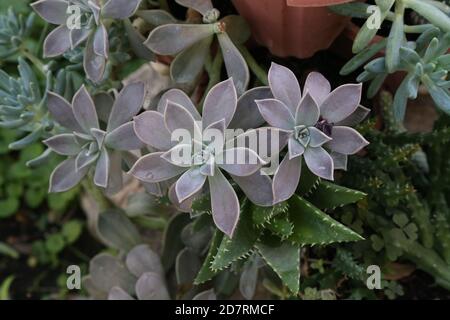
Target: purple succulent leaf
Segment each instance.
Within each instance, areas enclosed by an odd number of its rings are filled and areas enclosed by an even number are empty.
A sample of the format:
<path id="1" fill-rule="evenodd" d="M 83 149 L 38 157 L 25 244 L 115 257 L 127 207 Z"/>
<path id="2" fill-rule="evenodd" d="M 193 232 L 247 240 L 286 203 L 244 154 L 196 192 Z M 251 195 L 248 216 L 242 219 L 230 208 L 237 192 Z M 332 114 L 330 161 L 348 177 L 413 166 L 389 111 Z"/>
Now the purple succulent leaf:
<path id="1" fill-rule="evenodd" d="M 77 142 L 73 134 L 59 134 L 48 139 L 42 142 L 46 145 L 51 149 L 58 154 L 68 156 L 74 156 L 78 154 L 81 150 L 81 146 Z"/>
<path id="2" fill-rule="evenodd" d="M 129 17 L 133 15 L 137 10 L 142 0 L 110 0 L 102 7 L 101 14 L 104 18 L 119 19 L 124 19 Z"/>
<path id="3" fill-rule="evenodd" d="M 177 130 L 182 129 L 187 130 L 190 134 L 192 138 L 201 137 L 201 130 L 193 117 L 189 111 L 184 107 L 178 104 L 168 101 L 164 115 L 165 124 L 168 130 L 172 133 Z"/>
<path id="4" fill-rule="evenodd" d="M 79 45 L 85 41 L 88 37 L 90 33 L 90 30 L 85 28 L 80 28 L 82 29 L 72 29 L 70 32 L 70 41 L 71 49 L 74 49 Z"/>
<path id="5" fill-rule="evenodd" d="M 57 94 L 52 92 L 47 92 L 47 103 L 48 109 L 50 113 L 54 120 L 64 127 L 72 131 L 82 132 L 82 129 L 75 118 L 71 105 L 64 98 Z"/>
<path id="6" fill-rule="evenodd" d="M 370 109 L 367 108 L 361 105 L 359 105 L 355 111 L 350 115 L 348 117 L 337 123 L 334 125 L 341 126 L 354 127 L 361 123 L 368 115 L 370 113 Z"/>
<path id="7" fill-rule="evenodd" d="M 274 127 L 279 128 L 286 130 L 292 130 L 295 126 L 295 121 L 293 116 L 291 112 L 286 105 L 282 102 L 278 100 L 274 99 L 268 99 L 264 100 L 260 100 L 256 101 L 259 110 L 262 116 L 270 125 Z"/>
<path id="8" fill-rule="evenodd" d="M 273 199 L 275 204 L 285 201 L 292 197 L 296 190 L 300 180 L 301 170 L 301 166 L 302 160 L 299 158 L 289 159 L 289 155 L 286 155 L 282 161 L 275 174 L 273 180 Z"/>
<path id="9" fill-rule="evenodd" d="M 129 173 L 141 181 L 153 183 L 164 181 L 177 176 L 183 173 L 187 169 L 182 167 L 176 166 L 170 163 L 161 157 L 163 154 L 163 152 L 156 152 L 151 154 L 141 157 L 135 164 L 129 172 Z"/>
<path id="10" fill-rule="evenodd" d="M 295 75 L 292 71 L 285 67 L 275 63 L 272 63 L 271 67 L 268 74 L 269 84 L 273 95 L 275 99 L 279 100 L 285 104 L 288 108 L 292 114 L 294 114 L 301 99 L 301 91 L 300 86 L 297 79 Z"/>
<path id="11" fill-rule="evenodd" d="M 227 33 L 223 32 L 217 34 L 218 39 L 221 49 L 228 76 L 232 78 L 236 88 L 238 94 L 241 95 L 246 91 L 250 78 L 250 73 L 247 64 L 245 60 L 240 52 L 233 43 Z"/>
<path id="12" fill-rule="evenodd" d="M 312 96 L 308 93 L 306 93 L 299 105 L 296 111 L 295 116 L 296 125 L 304 125 L 308 127 L 313 126 L 316 124 L 320 117 L 320 110 L 318 105 Z"/>
<path id="13" fill-rule="evenodd" d="M 222 159 L 222 163 L 219 164 L 219 168 L 220 167 L 229 173 L 236 176 L 248 176 L 253 174 L 259 170 L 265 163 L 258 155 L 256 152 L 250 149 L 240 147 L 242 148 L 235 148 L 227 149 L 220 153 L 215 156 Z"/>
<path id="14" fill-rule="evenodd" d="M 132 23 L 129 19 L 123 20 L 126 33 L 130 47 L 137 57 L 144 60 L 149 61 L 155 61 L 155 56 L 152 51 L 143 44 L 145 42 L 146 38 L 134 27 Z"/>
<path id="15" fill-rule="evenodd" d="M 175 146 L 169 150 L 165 152 L 162 153 L 161 158 L 172 164 L 176 166 L 188 168 L 192 166 L 192 157 L 191 159 L 192 151 L 192 145 L 190 144 L 186 144 L 180 143 Z M 189 160 L 184 158 L 185 154 L 189 154 Z M 181 154 L 182 158 L 183 159 L 178 159 L 178 158 Z"/>
<path id="16" fill-rule="evenodd" d="M 191 114 L 196 121 L 201 121 L 201 116 L 197 109 L 188 96 L 182 91 L 178 89 L 171 89 L 164 93 L 159 101 L 157 109 L 161 114 L 164 114 L 168 101 L 178 104 L 186 108 Z"/>
<path id="17" fill-rule="evenodd" d="M 289 159 L 293 159 L 300 156 L 304 154 L 305 150 L 305 148 L 302 144 L 292 137 L 291 137 L 288 142 L 288 145 Z"/>
<path id="18" fill-rule="evenodd" d="M 109 132 L 130 121 L 141 109 L 144 101 L 145 95 L 145 85 L 141 82 L 136 82 L 128 85 L 122 89 L 115 101 L 113 105 L 111 113 L 109 118 L 108 123 L 107 131 Z"/>
<path id="19" fill-rule="evenodd" d="M 214 222 L 218 229 L 225 233 L 227 236 L 232 237 L 238 222 L 240 214 L 240 206 L 238 198 L 233 188 L 227 179 L 223 175 L 220 170 L 216 170 L 216 174 L 208 178 L 211 196 L 212 214 Z"/>
<path id="20" fill-rule="evenodd" d="M 134 118 L 134 129 L 137 136 L 143 143 L 150 146 L 162 151 L 168 150 L 172 147 L 173 143 L 170 136 L 171 136 L 170 131 L 166 128 L 164 120 L 164 116 L 160 113 L 155 111 L 147 111 Z"/>
<path id="21" fill-rule="evenodd" d="M 353 113 L 357 108 L 360 104 L 362 91 L 362 84 L 347 84 L 339 87 L 329 94 L 320 107 L 321 116 L 325 119 L 330 123 L 336 123 L 341 121 L 345 119 Z"/>
<path id="22" fill-rule="evenodd" d="M 137 279 L 128 271 L 124 263 L 119 259 L 108 254 L 103 253 L 96 256 L 90 261 L 89 268 L 90 275 L 93 283 L 98 289 L 108 293 L 113 287 L 119 287 L 129 294 L 131 294 L 135 291 L 133 289 Z"/>
<path id="23" fill-rule="evenodd" d="M 95 83 L 99 83 L 103 79 L 106 67 L 106 58 L 100 55 L 97 55 L 94 50 L 94 36 L 90 35 L 86 43 L 86 47 L 85 47 L 83 64 L 85 72 L 88 78 Z"/>
<path id="24" fill-rule="evenodd" d="M 56 0 L 41 0 L 31 4 L 31 6 L 38 14 L 41 17 L 46 21 L 52 24 L 60 25 L 64 25 L 66 23 L 67 15 L 68 4 L 66 1 Z"/>
<path id="25" fill-rule="evenodd" d="M 308 76 L 305 83 L 304 89 L 304 93 L 310 92 L 309 93 L 320 106 L 330 93 L 331 91 L 331 86 L 328 80 L 321 74 L 317 72 L 311 72 Z"/>
<path id="26" fill-rule="evenodd" d="M 168 194 L 169 199 L 174 206 L 181 212 L 191 212 L 192 210 L 192 205 L 197 196 L 201 194 L 201 190 L 197 193 L 189 198 L 182 202 L 179 202 L 178 198 L 176 194 L 175 186 L 175 182 L 169 189 Z"/>
<path id="27" fill-rule="evenodd" d="M 44 42 L 44 57 L 49 58 L 56 57 L 61 55 L 71 48 L 70 35 L 70 31 L 65 25 L 61 25 L 48 34 Z"/>
<path id="28" fill-rule="evenodd" d="M 114 287 L 112 287 L 108 294 L 108 300 L 114 301 L 118 301 L 135 300 L 134 298 L 121 288 L 116 286 Z"/>
<path id="29" fill-rule="evenodd" d="M 210 124 L 204 131 L 203 134 L 202 139 L 203 137 L 203 142 L 209 142 L 213 143 L 216 148 L 216 150 L 221 150 L 225 141 L 226 137 L 225 138 L 226 132 L 226 126 L 225 119 L 222 118 L 222 119 Z M 220 136 L 224 138 L 220 141 L 216 141 L 215 138 L 216 140 Z"/>
<path id="30" fill-rule="evenodd" d="M 99 129 L 99 125 L 98 118 L 94 103 L 91 97 L 86 89 L 84 85 L 76 92 L 73 98 L 72 103 L 73 109 L 73 113 L 78 123 L 84 131 L 84 132 L 89 133 L 92 128 Z"/>
<path id="31" fill-rule="evenodd" d="M 257 128 L 263 125 L 265 121 L 262 117 L 259 112 L 258 107 L 255 101 L 273 98 L 272 94 L 269 87 L 259 87 L 248 90 L 238 99 L 236 111 L 232 120 L 228 127 L 231 128 L 247 130 L 253 128 Z"/>
<path id="32" fill-rule="evenodd" d="M 161 183 L 151 183 L 141 182 L 142 186 L 143 185 L 146 192 L 157 197 L 163 197 L 165 194 L 161 185 Z"/>
<path id="33" fill-rule="evenodd" d="M 197 11 L 203 15 L 204 15 L 209 11 L 213 9 L 213 6 L 210 0 L 176 0 L 177 3 L 185 7 L 191 8 Z"/>
<path id="34" fill-rule="evenodd" d="M 266 160 L 276 155 L 285 147 L 288 142 L 291 132 L 283 130 L 278 128 L 268 127 L 263 127 L 261 128 L 248 130 L 242 134 L 239 135 L 232 140 L 227 140 L 226 147 L 229 148 L 239 146 L 249 148 L 257 153 L 262 159 Z M 256 141 L 255 145 L 253 145 L 248 141 Z M 263 154 L 262 150 L 266 151 Z"/>
<path id="35" fill-rule="evenodd" d="M 94 103 L 100 121 L 107 123 L 114 103 L 114 100 L 112 96 L 108 93 L 104 92 L 100 92 L 93 97 Z"/>
<path id="36" fill-rule="evenodd" d="M 211 290 L 204 291 L 197 294 L 192 300 L 198 300 L 202 301 L 213 300 L 217 300 L 217 297 L 214 291 L 214 289 L 209 289 Z"/>
<path id="37" fill-rule="evenodd" d="M 332 138 L 331 138 L 324 133 L 318 129 L 314 127 L 309 127 L 311 128 L 308 128 L 310 136 L 310 140 L 309 145 L 314 148 L 319 147 L 332 140 Z"/>
<path id="38" fill-rule="evenodd" d="M 97 28 L 94 35 L 93 46 L 94 51 L 96 55 L 102 56 L 107 59 L 108 57 L 109 48 L 109 44 L 108 33 L 105 26 L 101 23 Z"/>
<path id="39" fill-rule="evenodd" d="M 341 126 L 334 126 L 332 132 L 331 136 L 333 140 L 327 143 L 326 147 L 333 151 L 347 155 L 351 155 L 357 153 L 362 149 L 370 143 L 367 140 L 353 128 Z"/>
<path id="40" fill-rule="evenodd" d="M 310 147 L 305 150 L 304 156 L 306 164 L 312 173 L 319 177 L 329 180 L 334 180 L 334 166 L 332 158 L 329 154 L 325 149 L 321 147 L 315 148 Z"/>
<path id="41" fill-rule="evenodd" d="M 166 24 L 168 25 L 163 25 L 156 28 L 150 33 L 149 37 L 144 44 L 157 54 L 164 55 L 175 55 L 204 39 L 211 36 L 215 33 L 213 24 L 203 24 L 199 25 L 191 24 Z M 167 41 L 167 39 L 171 39 L 171 41 Z"/>
<path id="42" fill-rule="evenodd" d="M 214 157 L 211 157 L 206 163 L 202 165 L 200 169 L 200 173 L 206 176 L 212 176 L 215 174 L 216 168 Z"/>
<path id="43" fill-rule="evenodd" d="M 75 186 L 84 178 L 87 173 L 88 169 L 76 170 L 75 162 L 75 158 L 71 157 L 61 163 L 55 168 L 50 177 L 49 188 L 49 193 L 55 193 L 64 192 L 69 190 Z"/>
<path id="44" fill-rule="evenodd" d="M 227 80 L 219 83 L 212 88 L 208 93 L 205 99 L 203 107 L 203 123 L 202 121 L 203 129 L 207 127 L 211 124 L 221 120 L 225 118 L 225 126 L 228 126 L 232 119 L 236 110 L 237 102 L 237 93 L 232 79 L 231 78 Z"/>
<path id="45" fill-rule="evenodd" d="M 105 139 L 106 133 L 102 130 L 94 128 L 93 127 L 90 131 L 92 138 L 93 136 L 96 142 L 99 147 L 103 146 L 104 141 Z"/>
<path id="46" fill-rule="evenodd" d="M 97 161 L 95 171 L 94 178 L 94 182 L 98 187 L 105 188 L 107 187 L 109 174 L 110 170 L 110 160 L 108 152 L 105 148 L 103 148 Z"/>
<path id="47" fill-rule="evenodd" d="M 136 284 L 135 290 L 137 296 L 139 300 L 171 300 L 165 283 L 161 275 L 151 272 L 146 272 L 139 278 Z"/>
<path id="48" fill-rule="evenodd" d="M 178 84 L 189 84 L 196 80 L 202 71 L 204 67 L 206 59 L 210 51 L 211 44 L 214 39 L 214 36 L 210 36 L 187 48 L 177 55 L 171 64 L 170 68 L 171 78 Z"/>
<path id="49" fill-rule="evenodd" d="M 346 172 L 347 168 L 348 156 L 337 152 L 332 151 L 330 154 L 333 160 L 335 170 L 345 170 Z"/>
<path id="50" fill-rule="evenodd" d="M 117 193 L 122 190 L 123 182 L 122 159 L 122 153 L 118 151 L 109 151 L 110 161 L 110 169 L 107 186 L 105 191 L 107 195 L 113 195 Z"/>
<path id="51" fill-rule="evenodd" d="M 272 206 L 273 202 L 272 179 L 267 175 L 265 175 L 258 171 L 253 174 L 248 176 L 243 177 L 231 175 L 232 178 L 251 201 L 256 205 L 265 207 Z"/>
<path id="52" fill-rule="evenodd" d="M 105 142 L 107 147 L 116 150 L 121 151 L 136 150 L 140 149 L 145 146 L 137 136 L 134 130 L 133 122 L 128 122 L 115 129 L 111 132 L 106 135 Z"/>
<path id="53" fill-rule="evenodd" d="M 100 21 L 100 13 L 101 9 L 99 5 L 98 6 L 98 1 L 89 1 L 88 0 L 87 5 L 90 9 L 93 15 L 96 25 L 99 25 Z"/>
<path id="54" fill-rule="evenodd" d="M 199 192 L 203 187 L 205 183 L 207 177 L 201 173 L 199 167 L 193 167 L 184 173 L 177 181 L 175 185 L 175 190 L 177 198 L 179 203 L 181 203 Z"/>
<path id="55" fill-rule="evenodd" d="M 91 153 L 87 150 L 82 150 L 78 155 L 76 158 L 75 163 L 76 170 L 81 170 L 87 168 L 88 168 L 99 158 L 99 154 L 98 152 L 94 153 Z"/>
<path id="56" fill-rule="evenodd" d="M 164 270 L 159 256 L 146 244 L 142 244 L 135 247 L 127 254 L 126 259 L 126 265 L 129 271 L 135 276 L 139 278 L 146 272 L 153 272 L 157 274 L 164 275 Z"/>

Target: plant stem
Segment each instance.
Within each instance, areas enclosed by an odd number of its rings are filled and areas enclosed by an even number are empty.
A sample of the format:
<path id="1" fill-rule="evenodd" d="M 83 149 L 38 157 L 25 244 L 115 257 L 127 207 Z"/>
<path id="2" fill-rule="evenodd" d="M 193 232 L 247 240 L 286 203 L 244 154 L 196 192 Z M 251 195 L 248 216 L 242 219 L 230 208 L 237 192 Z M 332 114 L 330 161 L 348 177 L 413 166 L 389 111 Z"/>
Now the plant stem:
<path id="1" fill-rule="evenodd" d="M 268 84 L 268 80 L 267 73 L 257 62 L 251 54 L 246 47 L 241 45 L 239 48 L 240 51 L 248 65 L 250 69 L 255 75 L 261 83 L 267 86 Z"/>
<path id="2" fill-rule="evenodd" d="M 107 199 L 103 193 L 98 187 L 94 185 L 92 181 L 92 177 L 88 176 L 83 180 L 82 185 L 86 193 L 94 199 L 98 207 L 98 209 L 100 213 L 112 207 L 114 207 L 113 206 L 109 199 Z"/>
<path id="3" fill-rule="evenodd" d="M 25 48 L 21 48 L 20 51 L 20 53 L 24 56 L 31 62 L 32 62 L 35 67 L 46 77 L 47 73 L 47 68 L 45 64 L 38 58 Z"/>

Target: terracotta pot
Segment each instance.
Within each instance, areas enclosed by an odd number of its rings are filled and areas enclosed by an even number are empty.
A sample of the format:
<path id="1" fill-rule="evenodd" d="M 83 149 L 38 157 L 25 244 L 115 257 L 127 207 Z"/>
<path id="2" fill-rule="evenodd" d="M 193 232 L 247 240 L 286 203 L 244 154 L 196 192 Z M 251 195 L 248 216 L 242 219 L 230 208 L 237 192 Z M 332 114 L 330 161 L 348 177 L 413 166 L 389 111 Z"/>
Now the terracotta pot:
<path id="1" fill-rule="evenodd" d="M 252 29 L 253 37 L 261 44 L 269 48 L 272 54 L 282 57 L 293 56 L 300 58 L 306 58 L 310 57 L 320 50 L 327 49 L 335 39 L 343 30 L 348 22 L 349 18 L 337 15 L 331 12 L 326 6 L 329 5 L 354 1 L 352 0 L 232 0 L 235 6 L 239 12 L 249 23 Z"/>

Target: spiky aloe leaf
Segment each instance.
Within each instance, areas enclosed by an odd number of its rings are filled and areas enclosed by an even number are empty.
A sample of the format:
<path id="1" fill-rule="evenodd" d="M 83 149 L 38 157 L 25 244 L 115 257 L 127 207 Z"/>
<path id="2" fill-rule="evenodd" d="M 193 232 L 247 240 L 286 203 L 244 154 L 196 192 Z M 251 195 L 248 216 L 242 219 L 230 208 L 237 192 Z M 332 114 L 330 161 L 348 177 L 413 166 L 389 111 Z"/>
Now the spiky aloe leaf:
<path id="1" fill-rule="evenodd" d="M 286 242 L 280 242 L 279 240 L 271 238 L 265 238 L 262 242 L 258 242 L 256 246 L 261 256 L 280 278 L 293 294 L 298 294 L 300 278 L 300 272 L 299 268 L 300 264 L 300 246 Z"/>
<path id="2" fill-rule="evenodd" d="M 325 181 L 321 181 L 318 186 L 307 199 L 320 209 L 332 209 L 354 203 L 364 198 L 367 195 L 364 193 L 359 191 L 336 185 L 332 183 Z"/>
<path id="3" fill-rule="evenodd" d="M 222 270 L 235 261 L 247 255 L 251 250 L 262 232 L 262 230 L 255 227 L 253 223 L 249 202 L 247 202 L 242 206 L 242 210 L 239 223 L 232 239 L 225 235 L 222 241 L 211 265 L 212 270 Z"/>
<path id="4" fill-rule="evenodd" d="M 297 189 L 296 193 L 303 196 L 313 191 L 321 180 L 318 176 L 312 173 L 307 166 L 303 162 L 302 167 L 300 181 L 299 185 Z"/>
<path id="5" fill-rule="evenodd" d="M 339 242 L 347 242 L 363 240 L 361 236 L 333 219 L 304 199 L 298 196 L 293 196 L 290 201 L 290 220 L 293 222 L 294 226 L 293 234 L 289 239 L 294 243 L 301 245 L 324 245 Z"/>
<path id="6" fill-rule="evenodd" d="M 287 202 L 283 202 L 270 207 L 263 207 L 257 206 L 252 204 L 251 207 L 252 217 L 253 221 L 256 226 L 261 227 L 265 225 L 275 216 L 282 213 L 287 212 L 288 208 L 288 204 Z"/>
<path id="7" fill-rule="evenodd" d="M 275 217 L 271 220 L 270 224 L 267 225 L 267 228 L 282 239 L 286 239 L 292 235 L 294 226 L 293 225 L 289 219 L 289 215 L 286 213 Z"/>
<path id="8" fill-rule="evenodd" d="M 215 276 L 217 272 L 213 271 L 211 267 L 213 260 L 216 255 L 223 238 L 223 233 L 217 230 L 216 230 L 213 236 L 208 253 L 202 266 L 194 282 L 195 285 L 198 285 L 210 280 Z"/>

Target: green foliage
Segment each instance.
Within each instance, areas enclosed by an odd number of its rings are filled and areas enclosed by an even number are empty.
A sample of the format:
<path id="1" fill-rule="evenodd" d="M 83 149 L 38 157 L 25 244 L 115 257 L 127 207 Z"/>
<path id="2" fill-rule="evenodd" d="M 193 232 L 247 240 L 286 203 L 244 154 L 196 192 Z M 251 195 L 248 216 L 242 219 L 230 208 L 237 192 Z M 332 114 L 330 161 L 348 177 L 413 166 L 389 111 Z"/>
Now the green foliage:
<path id="1" fill-rule="evenodd" d="M 358 81 L 362 82 L 371 81 L 368 91 L 369 98 L 373 98 L 381 87 L 388 75 L 400 71 L 407 73 L 402 83 L 396 92 L 393 107 L 396 121 L 400 122 L 404 120 L 408 99 L 416 99 L 420 83 L 426 87 L 438 108 L 444 112 L 450 115 L 450 103 L 449 88 L 447 77 L 450 66 L 447 53 L 450 47 L 450 6 L 431 1 L 409 0 L 377 0 L 375 10 L 369 10 L 369 4 L 359 3 L 349 3 L 332 7 L 334 11 L 341 14 L 361 18 L 367 18 L 366 22 L 361 28 L 353 44 L 353 52 L 357 55 L 341 69 L 341 74 L 346 75 L 356 70 L 365 64 L 364 71 L 358 76 Z M 374 39 L 381 24 L 385 20 L 391 22 L 390 33 L 386 39 L 380 40 Z M 412 10 L 425 19 L 415 19 L 420 24 L 414 25 L 405 25 L 405 17 L 408 10 Z M 407 34 L 418 34 L 416 41 L 408 41 Z M 376 57 L 383 51 L 385 56 Z"/>

